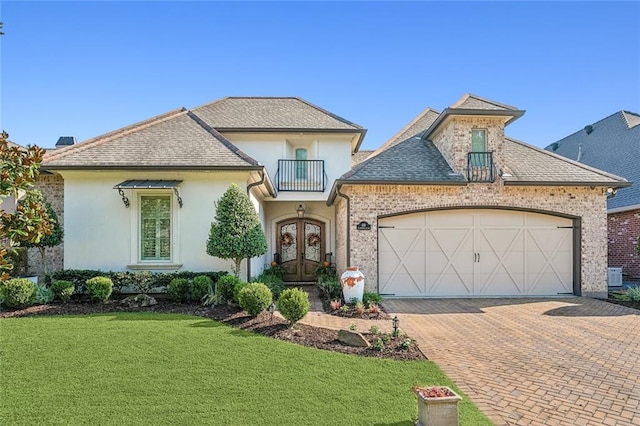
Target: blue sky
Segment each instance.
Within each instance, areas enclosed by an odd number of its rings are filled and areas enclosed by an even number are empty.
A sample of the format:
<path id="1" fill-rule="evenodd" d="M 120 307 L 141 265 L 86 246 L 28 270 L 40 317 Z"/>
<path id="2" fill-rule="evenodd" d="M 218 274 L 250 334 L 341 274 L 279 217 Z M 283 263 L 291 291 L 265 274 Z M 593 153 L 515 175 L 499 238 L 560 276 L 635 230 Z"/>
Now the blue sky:
<path id="1" fill-rule="evenodd" d="M 622 109 L 640 113 L 640 3 L 632 2 L 293 2 L 226 3 L 222 2 L 1 2 L 0 14 L 6 35 L 1 37 L 1 125 L 16 143 L 52 147 L 60 135 L 72 135 L 84 140 L 182 106 L 191 108 L 225 96 L 299 96 L 369 129 L 363 149 L 377 148 L 427 106 L 442 110 L 468 92 L 527 110 L 526 114 L 507 128 L 508 135 L 542 147 Z"/>

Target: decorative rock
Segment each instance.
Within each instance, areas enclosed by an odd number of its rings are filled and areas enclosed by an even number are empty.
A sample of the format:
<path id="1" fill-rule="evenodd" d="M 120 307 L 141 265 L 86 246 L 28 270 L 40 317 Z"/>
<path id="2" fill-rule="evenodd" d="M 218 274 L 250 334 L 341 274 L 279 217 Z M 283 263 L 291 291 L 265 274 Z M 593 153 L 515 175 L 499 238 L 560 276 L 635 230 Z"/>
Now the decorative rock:
<path id="1" fill-rule="evenodd" d="M 131 296 L 126 298 L 121 301 L 122 304 L 127 304 L 129 308 L 134 308 L 145 307 L 155 305 L 158 303 L 154 298 L 148 295 L 144 294 L 137 294 L 139 295 Z"/>
<path id="2" fill-rule="evenodd" d="M 370 344 L 364 337 L 361 333 L 356 332 L 348 330 L 339 330 L 338 335 L 338 340 L 343 343 L 349 346 L 356 347 L 370 347 Z"/>

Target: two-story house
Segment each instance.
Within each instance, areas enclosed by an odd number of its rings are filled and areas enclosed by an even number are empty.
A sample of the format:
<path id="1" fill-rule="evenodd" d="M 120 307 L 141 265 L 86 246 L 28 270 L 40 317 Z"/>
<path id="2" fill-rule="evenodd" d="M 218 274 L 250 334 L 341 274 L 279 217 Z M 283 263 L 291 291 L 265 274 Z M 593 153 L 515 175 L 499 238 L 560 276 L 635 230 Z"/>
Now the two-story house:
<path id="1" fill-rule="evenodd" d="M 274 259 L 284 266 L 290 282 L 310 281 L 317 266 L 326 259 L 335 262 L 339 273 L 352 264 L 364 271 L 368 290 L 396 296 L 433 297 L 568 295 L 606 296 L 606 192 L 629 184 L 625 180 L 504 136 L 504 127 L 524 114 L 522 110 L 467 94 L 460 101 L 441 112 L 428 108 L 364 161 L 356 156 L 366 132 L 363 128 L 298 98 L 226 98 L 190 110 L 182 108 L 48 154 L 43 167 L 64 179 L 64 210 L 65 224 L 64 267 L 110 270 L 230 270 L 229 262 L 207 256 L 205 246 L 216 202 L 232 182 L 245 188 L 262 221 L 270 251 L 245 265 L 243 276 L 255 276 Z"/>
<path id="2" fill-rule="evenodd" d="M 269 252 L 244 266 L 245 276 L 258 274 L 275 258 L 286 268 L 288 281 L 313 281 L 315 269 L 336 250 L 335 211 L 325 204 L 333 181 L 351 167 L 351 154 L 357 151 L 367 130 L 298 98 L 274 97 L 229 97 L 192 109 L 181 108 L 86 141 L 53 151 L 46 157 L 43 168 L 62 177 L 64 181 L 64 211 L 65 223 L 64 268 L 121 270 L 230 270 L 230 263 L 207 255 L 205 249 L 209 231 L 215 212 L 215 203 L 232 183 L 245 188 L 262 221 L 269 245 Z"/>

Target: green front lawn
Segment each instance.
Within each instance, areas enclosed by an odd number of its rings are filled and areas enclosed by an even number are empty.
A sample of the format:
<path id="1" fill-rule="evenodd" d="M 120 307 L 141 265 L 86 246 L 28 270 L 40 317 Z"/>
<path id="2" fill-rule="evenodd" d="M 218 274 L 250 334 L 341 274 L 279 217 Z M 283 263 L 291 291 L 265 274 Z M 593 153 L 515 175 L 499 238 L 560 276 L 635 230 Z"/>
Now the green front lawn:
<path id="1" fill-rule="evenodd" d="M 409 390 L 415 384 L 453 385 L 435 364 L 428 362 L 404 362 L 363 358 L 312 349 L 245 332 L 210 320 L 186 315 L 130 313 L 87 316 L 63 316 L 0 319 L 0 424 L 34 424 L 210 424 L 233 425 L 269 424 L 286 425 L 318 424 L 371 425 L 375 424 L 412 425 L 411 420 L 417 416 L 416 398 Z M 460 405 L 460 424 L 480 425 L 492 423 L 466 398 Z"/>

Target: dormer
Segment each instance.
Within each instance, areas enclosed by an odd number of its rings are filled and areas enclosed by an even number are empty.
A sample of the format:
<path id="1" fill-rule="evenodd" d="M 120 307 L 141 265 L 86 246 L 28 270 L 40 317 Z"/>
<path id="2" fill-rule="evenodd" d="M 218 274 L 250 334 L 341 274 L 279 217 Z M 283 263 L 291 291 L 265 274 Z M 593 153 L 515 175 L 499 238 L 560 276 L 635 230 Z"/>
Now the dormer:
<path id="1" fill-rule="evenodd" d="M 471 182 L 494 182 L 497 176 L 497 172 L 504 163 L 504 127 L 523 115 L 524 111 L 511 106 L 478 97 L 467 93 L 457 102 L 444 110 L 427 130 L 423 133 L 423 138 L 432 141 L 454 171 L 463 175 Z"/>

